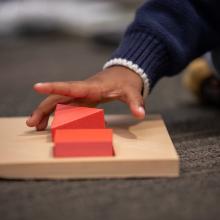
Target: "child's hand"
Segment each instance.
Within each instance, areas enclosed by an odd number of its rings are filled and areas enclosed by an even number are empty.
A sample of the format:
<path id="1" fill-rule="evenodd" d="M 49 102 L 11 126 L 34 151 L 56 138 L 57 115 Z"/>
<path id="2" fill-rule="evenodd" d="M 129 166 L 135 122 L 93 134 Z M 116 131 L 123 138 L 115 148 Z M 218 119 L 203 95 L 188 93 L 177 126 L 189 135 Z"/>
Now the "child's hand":
<path id="1" fill-rule="evenodd" d="M 77 106 L 95 106 L 100 103 L 107 102 L 113 100 L 119 100 L 123 102 L 127 103 L 133 115 L 142 120 L 145 116 L 144 103 L 141 92 L 143 88 L 143 84 L 142 80 L 139 75 L 128 69 L 124 67 L 115 66 L 98 73 L 90 78 L 84 81 L 61 82 L 41 83 L 36 84 L 34 88 L 37 92 L 50 95 L 46 99 L 42 101 L 27 121 L 27 125 L 31 127 L 36 127 L 37 130 L 44 130 L 47 126 L 49 115 L 54 111 L 56 104 L 61 103 L 71 104 Z"/>

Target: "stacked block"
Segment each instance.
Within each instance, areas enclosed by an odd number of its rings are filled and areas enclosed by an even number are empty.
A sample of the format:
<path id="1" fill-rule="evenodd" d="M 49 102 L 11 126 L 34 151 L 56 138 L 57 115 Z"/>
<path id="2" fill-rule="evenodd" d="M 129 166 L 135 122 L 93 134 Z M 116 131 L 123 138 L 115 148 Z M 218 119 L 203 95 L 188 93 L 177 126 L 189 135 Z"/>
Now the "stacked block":
<path id="1" fill-rule="evenodd" d="M 58 104 L 55 111 L 54 118 L 51 125 L 51 130 L 52 138 L 54 142 L 54 157 L 78 157 L 101 156 L 113 156 L 114 154 L 112 142 L 112 129 L 105 129 L 104 112 L 102 109 L 89 108 L 85 107 L 76 107 L 68 105 L 64 105 Z"/>
<path id="2" fill-rule="evenodd" d="M 86 129 L 90 129 L 105 128 L 104 113 L 103 109 L 99 109 L 84 107 L 76 107 L 68 105 L 64 105 L 58 104 L 56 107 L 54 118 L 51 125 L 52 138 L 54 139 L 55 131 L 58 129 L 81 129 L 79 128 Z"/>
<path id="3" fill-rule="evenodd" d="M 110 129 L 69 129 L 65 130 L 61 129 L 57 130 L 55 135 L 54 142 L 55 143 L 54 154 L 55 157 L 67 157 L 65 156 L 73 157 L 77 157 L 100 156 L 112 156 L 113 154 L 112 137 L 112 130 Z"/>

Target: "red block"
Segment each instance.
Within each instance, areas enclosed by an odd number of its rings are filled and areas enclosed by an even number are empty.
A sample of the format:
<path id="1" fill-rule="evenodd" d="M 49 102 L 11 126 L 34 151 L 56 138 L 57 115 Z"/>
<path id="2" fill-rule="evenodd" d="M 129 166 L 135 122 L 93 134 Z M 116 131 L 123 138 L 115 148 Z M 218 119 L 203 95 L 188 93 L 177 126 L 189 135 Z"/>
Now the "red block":
<path id="1" fill-rule="evenodd" d="M 114 156 L 114 152 L 112 142 L 112 129 L 59 129 L 55 131 L 54 142 L 54 157 L 81 157 L 102 156 Z"/>
<path id="2" fill-rule="evenodd" d="M 56 130 L 59 129 L 96 129 L 105 128 L 104 113 L 105 112 L 101 109 L 92 108 L 84 107 L 76 107 L 68 105 L 64 105 L 58 104 L 55 111 L 54 118 L 51 125 L 52 138 L 53 138 Z"/>

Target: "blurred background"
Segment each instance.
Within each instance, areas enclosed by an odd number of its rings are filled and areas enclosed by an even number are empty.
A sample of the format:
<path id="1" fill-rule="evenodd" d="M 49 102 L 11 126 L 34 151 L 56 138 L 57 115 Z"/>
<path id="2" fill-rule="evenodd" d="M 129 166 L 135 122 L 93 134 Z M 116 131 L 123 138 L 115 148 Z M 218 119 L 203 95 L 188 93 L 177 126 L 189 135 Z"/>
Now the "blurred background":
<path id="1" fill-rule="evenodd" d="M 0 93 L 2 97 L 2 101 L 0 104 L 0 113 L 2 116 L 25 115 L 29 115 L 43 97 L 37 94 L 32 91 L 32 85 L 37 82 L 50 81 L 60 81 L 84 79 L 100 70 L 116 48 L 126 28 L 133 18 L 136 8 L 144 1 L 138 0 L 65 0 L 61 1 L 53 0 L 0 0 L 0 78 L 1 82 Z M 179 75 L 171 80 L 164 79 L 158 85 L 149 99 L 148 111 L 152 112 L 162 112 L 163 109 L 168 110 L 185 100 L 189 101 L 193 98 L 184 90 L 181 90 Z M 104 107 L 107 113 L 123 113 L 129 111 L 125 105 L 116 102 L 116 103 L 105 104 Z M 174 98 L 169 98 L 174 94 Z M 181 91 L 177 93 L 176 90 Z"/>

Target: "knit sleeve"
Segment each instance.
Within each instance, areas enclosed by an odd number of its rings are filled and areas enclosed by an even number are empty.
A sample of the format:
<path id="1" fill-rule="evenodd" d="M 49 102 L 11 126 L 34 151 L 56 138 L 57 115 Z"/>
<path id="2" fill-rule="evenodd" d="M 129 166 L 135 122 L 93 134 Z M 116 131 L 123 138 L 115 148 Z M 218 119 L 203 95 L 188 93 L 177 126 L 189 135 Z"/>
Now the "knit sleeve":
<path id="1" fill-rule="evenodd" d="M 125 60 L 137 66 L 139 70 L 141 69 L 146 76 L 148 82 L 149 90 L 151 90 L 155 84 L 161 77 L 175 75 L 180 71 L 192 60 L 218 45 L 219 45 L 220 33 L 220 28 L 218 24 L 220 23 L 220 13 L 218 0 L 152 0 L 146 2 L 138 9 L 134 20 L 125 33 L 119 46 L 110 59 L 112 62 L 109 61 L 107 67 L 114 65 L 120 65 L 117 61 L 118 59 Z"/>

